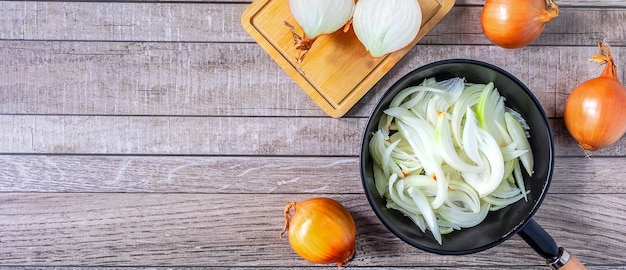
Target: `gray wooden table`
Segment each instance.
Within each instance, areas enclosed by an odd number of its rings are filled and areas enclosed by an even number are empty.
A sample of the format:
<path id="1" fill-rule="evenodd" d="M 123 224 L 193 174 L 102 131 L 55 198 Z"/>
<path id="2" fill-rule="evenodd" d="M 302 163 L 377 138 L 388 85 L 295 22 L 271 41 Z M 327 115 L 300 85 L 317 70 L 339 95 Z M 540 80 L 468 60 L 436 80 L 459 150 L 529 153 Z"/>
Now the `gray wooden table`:
<path id="1" fill-rule="evenodd" d="M 572 88 L 601 72 L 587 59 L 597 51 L 597 42 L 604 39 L 611 45 L 622 83 L 626 78 L 626 3 L 622 0 L 561 0 L 561 14 L 532 45 L 515 51 L 492 46 L 480 31 L 481 0 L 460 0 L 444 20 L 400 61 L 344 118 L 328 118 L 244 31 L 239 20 L 249 1 L 219 1 L 86 1 L 52 2 L 0 1 L 0 267 L 13 269 L 95 267 L 194 267 L 256 269 L 296 269 L 316 267 L 293 254 L 286 239 L 277 238 L 283 224 L 282 209 L 287 202 L 323 196 L 339 200 L 353 213 L 357 224 L 357 253 L 348 268 L 377 269 L 426 268 L 451 269 L 547 269 L 543 260 L 517 236 L 494 248 L 471 256 L 439 256 L 420 251 L 393 237 L 376 218 L 363 195 L 358 168 L 360 140 L 368 116 L 378 99 L 395 80 L 423 64 L 449 58 L 471 58 L 495 64 L 514 74 L 534 91 L 550 118 L 556 144 L 556 165 L 550 193 L 534 218 L 562 245 L 566 247 L 591 269 L 626 269 L 626 138 L 587 159 L 563 127 L 563 104 Z"/>

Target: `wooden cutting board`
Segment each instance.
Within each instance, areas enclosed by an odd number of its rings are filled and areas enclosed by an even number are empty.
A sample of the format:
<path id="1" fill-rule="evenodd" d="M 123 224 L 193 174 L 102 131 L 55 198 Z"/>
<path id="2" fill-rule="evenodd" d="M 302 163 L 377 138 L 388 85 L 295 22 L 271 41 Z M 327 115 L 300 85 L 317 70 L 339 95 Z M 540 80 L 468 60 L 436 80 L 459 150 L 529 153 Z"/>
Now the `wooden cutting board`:
<path id="1" fill-rule="evenodd" d="M 420 31 L 414 41 L 405 48 L 378 58 L 373 58 L 365 49 L 351 29 L 346 32 L 340 30 L 332 34 L 320 36 L 313 45 L 301 62 L 296 60 L 300 52 L 295 48 L 293 37 L 290 28 L 286 26 L 285 22 L 293 25 L 298 35 L 302 36 L 302 31 L 291 14 L 287 0 L 254 0 L 243 13 L 241 20 L 244 28 L 251 36 L 321 108 L 325 112 L 332 117 L 338 118 L 343 116 L 421 39 L 447 14 L 454 5 L 455 0 L 418 0 L 422 9 L 422 23 Z"/>

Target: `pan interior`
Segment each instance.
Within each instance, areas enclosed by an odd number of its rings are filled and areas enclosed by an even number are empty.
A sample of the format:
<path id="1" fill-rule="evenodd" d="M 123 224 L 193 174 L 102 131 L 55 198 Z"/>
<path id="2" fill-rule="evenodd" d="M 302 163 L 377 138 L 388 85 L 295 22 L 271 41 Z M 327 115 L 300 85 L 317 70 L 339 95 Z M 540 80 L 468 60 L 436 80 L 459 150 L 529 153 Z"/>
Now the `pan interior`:
<path id="1" fill-rule="evenodd" d="M 535 213 L 547 191 L 552 174 L 553 154 L 552 138 L 547 118 L 539 103 L 531 92 L 517 79 L 505 71 L 489 64 L 473 60 L 453 59 L 433 63 L 419 68 L 408 74 L 391 87 L 378 104 L 369 120 L 363 139 L 361 155 L 361 172 L 364 189 L 371 206 L 384 225 L 395 235 L 409 244 L 424 250 L 440 254 L 467 254 L 485 250 L 498 244 L 515 234 Z M 485 220 L 475 227 L 462 229 L 443 236 L 443 242 L 440 246 L 429 232 L 422 233 L 412 221 L 397 211 L 386 208 L 385 199 L 379 196 L 375 187 L 372 168 L 372 160 L 369 154 L 368 145 L 372 132 L 376 130 L 380 116 L 397 92 L 409 86 L 420 84 L 423 80 L 434 76 L 438 81 L 454 77 L 464 77 L 467 82 L 476 83 L 494 82 L 501 95 L 506 98 L 506 105 L 521 114 L 530 126 L 530 142 L 535 161 L 533 176 L 524 175 L 525 187 L 530 190 L 527 201 L 521 200 L 501 210 L 489 213 Z"/>

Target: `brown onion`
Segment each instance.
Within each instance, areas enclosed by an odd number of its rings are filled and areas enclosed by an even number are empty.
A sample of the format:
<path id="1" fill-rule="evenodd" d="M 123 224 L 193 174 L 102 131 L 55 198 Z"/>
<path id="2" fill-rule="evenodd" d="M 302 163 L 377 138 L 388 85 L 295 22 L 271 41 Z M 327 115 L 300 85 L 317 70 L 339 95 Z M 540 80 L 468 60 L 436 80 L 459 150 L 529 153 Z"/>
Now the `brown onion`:
<path id="1" fill-rule="evenodd" d="M 291 202 L 286 205 L 284 210 L 285 220 L 285 226 L 280 236 L 288 232 L 288 236 L 291 247 L 297 254 L 306 260 L 315 263 L 322 264 L 335 263 L 339 266 L 342 266 L 352 259 L 355 250 L 356 226 L 351 214 L 345 207 L 335 200 L 327 198 L 315 198 L 299 202 Z M 293 208 L 293 216 L 291 213 Z"/>
<path id="2" fill-rule="evenodd" d="M 599 42 L 600 53 L 592 57 L 591 60 L 606 65 L 600 76 L 582 83 L 573 90 L 567 99 L 564 112 L 564 121 L 568 131 L 583 149 L 591 151 L 614 144 L 618 140 L 626 133 L 626 87 L 618 80 L 617 69 L 613 59 L 610 53 L 610 48 L 608 44 L 604 42 Z"/>
<path id="3" fill-rule="evenodd" d="M 559 13 L 559 9 L 554 0 L 549 0 L 550 6 L 548 7 L 546 0 L 486 0 L 481 15 L 481 23 L 483 32 L 488 39 L 497 45 L 506 48 L 518 48 L 523 47 L 533 42 L 541 33 L 548 22 L 557 17 Z"/>

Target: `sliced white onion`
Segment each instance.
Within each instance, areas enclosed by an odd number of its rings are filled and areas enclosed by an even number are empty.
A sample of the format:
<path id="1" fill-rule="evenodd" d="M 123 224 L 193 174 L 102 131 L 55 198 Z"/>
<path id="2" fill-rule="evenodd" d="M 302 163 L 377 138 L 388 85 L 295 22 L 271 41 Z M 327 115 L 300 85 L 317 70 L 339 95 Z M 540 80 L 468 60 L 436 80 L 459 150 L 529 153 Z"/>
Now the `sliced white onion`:
<path id="1" fill-rule="evenodd" d="M 473 165 L 466 162 L 462 159 L 456 151 L 453 143 L 453 139 L 450 132 L 450 125 L 448 119 L 449 118 L 447 113 L 439 113 L 439 120 L 436 127 L 435 132 L 435 144 L 439 151 L 442 156 L 443 160 L 449 164 L 452 167 L 460 171 L 469 172 L 482 172 L 482 166 L 478 165 Z M 478 145 L 476 145 L 476 150 L 478 150 Z"/>
<path id="2" fill-rule="evenodd" d="M 521 170 L 519 163 L 520 162 L 515 162 L 515 166 L 513 172 L 514 178 L 519 189 L 523 192 L 526 190 L 524 180 L 522 175 Z M 524 193 L 524 198 L 527 202 L 528 200 L 526 193 Z"/>
<path id="3" fill-rule="evenodd" d="M 422 215 L 434 237 L 439 244 L 442 244 L 442 239 L 441 235 L 439 231 L 439 227 L 437 223 L 437 219 L 433 210 L 430 206 L 430 204 L 425 196 L 419 189 L 412 187 L 407 189 L 408 193 L 413 200 L 417 207 L 420 211 Z"/>
<path id="4" fill-rule="evenodd" d="M 475 127 L 479 125 L 478 124 L 475 113 L 470 109 L 477 104 L 481 94 L 481 92 L 484 87 L 481 85 L 474 84 L 466 87 L 461 95 L 453 106 L 451 112 L 451 131 L 455 138 L 456 142 L 460 145 L 464 144 L 461 138 L 461 129 L 463 118 L 470 110 L 472 113 L 473 121 L 476 121 Z M 473 160 L 477 163 L 479 161 Z"/>
<path id="5" fill-rule="evenodd" d="M 391 52 L 399 50 L 405 47 L 415 39 L 421 26 L 422 16 L 422 12 L 419 4 L 417 0 L 388 0 L 384 1 L 376 0 L 359 0 L 355 6 L 353 20 L 353 28 L 357 37 L 373 57 L 379 57 Z"/>
<path id="6" fill-rule="evenodd" d="M 375 165 L 373 168 L 375 185 L 379 195 L 382 197 L 388 197 L 388 192 L 387 194 L 388 187 L 388 183 L 389 179 L 387 177 L 382 171 L 382 170 L 379 166 Z"/>
<path id="7" fill-rule="evenodd" d="M 289 0 L 289 4 L 291 12 L 295 19 L 303 30 L 307 39 L 314 39 L 319 35 L 331 33 L 341 28 L 349 21 L 352 16 L 355 4 L 353 0 Z"/>
<path id="8" fill-rule="evenodd" d="M 476 176 L 471 173 L 464 174 L 471 177 L 466 177 L 466 181 L 477 191 L 480 197 L 483 197 L 489 194 L 499 186 L 504 177 L 504 159 L 497 143 L 493 136 L 483 129 L 478 129 L 478 135 L 479 139 L 478 144 L 483 157 L 486 159 L 488 166 L 484 166 L 485 171 L 480 175 Z"/>
<path id="9" fill-rule="evenodd" d="M 409 211 L 399 206 L 392 201 L 388 200 L 386 207 L 390 209 L 394 209 L 397 210 L 402 213 L 413 221 L 424 234 L 425 231 L 425 222 L 424 218 L 420 215 Z"/>
<path id="10" fill-rule="evenodd" d="M 523 177 L 523 166 L 532 170 L 532 155 L 528 141 L 528 125 L 520 115 L 504 105 L 504 99 L 491 84 L 470 84 L 459 78 L 438 82 L 431 77 L 419 85 L 408 87 L 397 94 L 385 111 L 370 142 L 370 152 L 374 161 L 374 176 L 379 195 L 387 198 L 387 207 L 398 210 L 411 219 L 423 231 L 429 229 L 440 244 L 441 235 L 463 228 L 474 226 L 484 219 L 488 211 L 495 211 L 522 199 L 528 199 Z"/>
<path id="11" fill-rule="evenodd" d="M 534 164 L 532 151 L 528 140 L 526 135 L 526 131 L 523 125 L 517 120 L 518 118 L 513 114 L 507 111 L 505 114 L 505 118 L 506 126 L 511 137 L 517 142 L 517 146 L 519 150 L 527 151 L 524 154 L 520 156 L 520 160 L 525 168 L 528 174 L 532 177 Z"/>
<path id="12" fill-rule="evenodd" d="M 506 131 L 506 126 L 504 118 L 505 107 L 504 104 L 504 99 L 499 93 L 492 82 L 490 82 L 485 87 L 480 96 L 476 109 L 477 116 L 480 127 L 487 130 L 500 146 L 503 146 L 510 143 L 510 138 Z"/>
<path id="13" fill-rule="evenodd" d="M 465 153 L 472 161 L 481 166 L 483 165 L 482 160 L 479 153 L 478 144 L 478 124 L 475 113 L 467 106 L 465 117 L 465 124 L 462 128 L 463 131 L 461 140 L 463 149 Z M 458 127 L 457 130 L 461 129 L 461 127 Z M 455 123 L 454 118 L 452 123 Z"/>
<path id="14" fill-rule="evenodd" d="M 490 209 L 490 205 L 488 204 L 482 204 L 480 209 L 476 212 L 470 211 L 463 211 L 456 208 L 445 206 L 439 209 L 439 213 L 441 217 L 462 228 L 472 227 L 478 224 L 485 219 Z"/>

